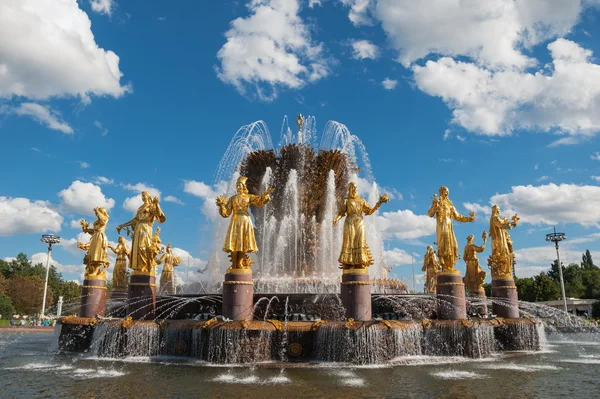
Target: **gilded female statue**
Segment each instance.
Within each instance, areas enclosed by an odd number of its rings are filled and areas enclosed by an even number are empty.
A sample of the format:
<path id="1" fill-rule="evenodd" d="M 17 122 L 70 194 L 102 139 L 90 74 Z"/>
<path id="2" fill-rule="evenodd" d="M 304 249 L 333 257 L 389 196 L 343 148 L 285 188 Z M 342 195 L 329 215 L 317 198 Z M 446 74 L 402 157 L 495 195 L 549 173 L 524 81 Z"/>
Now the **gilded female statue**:
<path id="1" fill-rule="evenodd" d="M 333 225 L 336 226 L 338 221 L 345 216 L 342 247 L 338 261 L 343 269 L 350 269 L 355 268 L 359 269 L 366 268 L 374 263 L 371 253 L 366 241 L 366 234 L 363 215 L 372 215 L 384 203 L 389 202 L 389 197 L 385 194 L 381 196 L 374 207 L 370 207 L 366 200 L 358 196 L 356 183 L 352 182 L 348 184 L 348 197 L 339 205 L 338 214 L 333 221 Z"/>
<path id="2" fill-rule="evenodd" d="M 425 274 L 425 287 L 426 293 L 435 293 L 436 289 L 437 279 L 437 275 L 441 268 L 441 267 L 432 246 L 428 246 L 426 254 L 424 256 L 424 260 L 422 270 Z"/>
<path id="3" fill-rule="evenodd" d="M 108 246 L 117 256 L 113 272 L 113 284 L 115 289 L 123 289 L 127 288 L 127 277 L 126 275 L 127 259 L 130 253 L 129 249 L 126 244 L 125 238 L 123 236 L 119 236 L 118 243 L 116 248 L 109 244 Z"/>
<path id="4" fill-rule="evenodd" d="M 153 225 L 156 219 L 160 223 L 164 223 L 166 218 L 160 207 L 158 197 L 151 198 L 150 192 L 145 191 L 141 193 L 143 203 L 138 209 L 135 216 L 132 220 L 117 227 L 118 233 L 122 229 L 131 226 L 133 229 L 132 246 L 130 256 L 130 268 L 134 270 L 134 274 L 153 275 L 154 271 L 154 259 L 156 255 L 153 246 Z M 126 228 L 128 236 L 131 233 Z"/>
<path id="5" fill-rule="evenodd" d="M 261 195 L 257 196 L 249 193 L 246 184 L 247 177 L 242 176 L 237 179 L 236 186 L 237 194 L 231 197 L 227 200 L 224 196 L 217 197 L 216 204 L 222 217 L 226 218 L 233 214 L 225 238 L 223 246 L 223 251 L 229 253 L 232 264 L 228 272 L 232 269 L 244 269 L 249 270 L 251 263 L 250 258 L 245 254 L 258 252 L 258 247 L 255 239 L 254 228 L 249 213 L 249 209 L 251 205 L 258 206 L 265 206 L 270 200 L 270 194 L 275 190 L 271 187 Z"/>
<path id="6" fill-rule="evenodd" d="M 458 272 L 454 267 L 459 256 L 458 244 L 454 233 L 452 219 L 461 222 L 474 222 L 475 218 L 474 212 L 470 213 L 469 217 L 461 215 L 456 209 L 448 197 L 449 191 L 446 186 L 439 187 L 439 199 L 434 193 L 433 201 L 428 213 L 428 217 L 436 217 L 437 221 L 436 226 L 436 231 L 438 251 L 438 257 L 442 267 L 443 272 Z"/>
<path id="7" fill-rule="evenodd" d="M 173 275 L 174 268 L 180 264 L 181 258 L 177 256 L 172 253 L 171 244 L 169 243 L 166 248 L 165 253 L 155 262 L 158 264 L 164 264 L 162 272 L 160 278 L 160 293 L 164 295 L 171 295 L 175 293 L 174 274 Z"/>
<path id="8" fill-rule="evenodd" d="M 510 219 L 500 217 L 500 209 L 496 204 L 492 208 L 492 214 L 490 218 L 490 233 L 492 244 L 492 253 L 488 261 L 492 271 L 492 275 L 493 279 L 513 279 L 513 274 L 512 270 L 513 264 L 513 256 L 512 242 L 507 231 L 517 226 L 519 219 L 517 213 Z"/>
<path id="9" fill-rule="evenodd" d="M 486 242 L 488 236 L 485 230 L 482 235 L 483 243 L 481 247 L 473 243 L 474 237 L 472 234 L 467 237 L 467 244 L 464 249 L 463 259 L 466 264 L 466 273 L 463 282 L 468 290 L 473 293 L 479 292 L 484 282 L 486 276 L 486 272 L 482 270 L 477 255 L 485 250 Z"/>
<path id="10" fill-rule="evenodd" d="M 97 219 L 93 224 L 91 229 L 88 222 L 81 218 L 80 224 L 84 233 L 91 234 L 91 239 L 86 245 L 78 241 L 77 247 L 87 252 L 84 258 L 84 263 L 86 267 L 85 278 L 94 277 L 105 279 L 106 275 L 106 270 L 109 264 L 107 251 L 108 245 L 107 237 L 105 231 L 109 218 L 106 209 L 102 207 L 93 208 Z"/>

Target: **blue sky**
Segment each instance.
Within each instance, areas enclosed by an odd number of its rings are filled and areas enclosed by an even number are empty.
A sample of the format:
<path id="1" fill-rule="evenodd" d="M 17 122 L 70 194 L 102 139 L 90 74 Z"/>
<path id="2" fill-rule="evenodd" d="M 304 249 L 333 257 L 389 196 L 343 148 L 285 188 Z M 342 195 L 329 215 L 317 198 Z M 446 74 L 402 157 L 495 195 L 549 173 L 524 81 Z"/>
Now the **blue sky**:
<path id="1" fill-rule="evenodd" d="M 66 243 L 53 252 L 54 261 L 67 279 L 80 279 L 82 254 L 74 247 L 80 218 L 92 219 L 91 209 L 101 204 L 110 208 L 109 240 L 116 241 L 115 226 L 130 219 L 139 190 L 149 187 L 159 193 L 168 220 L 163 229 L 163 242 L 172 242 L 195 268 L 203 267 L 210 255 L 211 223 L 203 211 L 212 204 L 214 170 L 239 126 L 264 119 L 277 143 L 283 116 L 314 115 L 320 133 L 329 119 L 343 123 L 365 143 L 378 185 L 400 193 L 379 214 L 389 221 L 381 226 L 394 277 L 409 279 L 411 252 L 420 266 L 425 246 L 435 241 L 433 221 L 425 216 L 433 194 L 444 183 L 460 213 L 477 212 L 477 223 L 455 227 L 461 249 L 468 234 L 479 236 L 487 227 L 491 203 L 498 203 L 506 216 L 518 211 L 523 223 L 512 233 L 517 251 L 517 275 L 528 276 L 547 268 L 555 253 L 543 238 L 554 224 L 571 238 L 564 246 L 564 262 L 577 261 L 587 247 L 600 261 L 600 187 L 600 145 L 600 83 L 599 1 L 535 1 L 461 2 L 441 0 L 419 2 L 380 0 L 125 1 L 103 0 L 9 0 L 0 5 L 0 130 L 4 151 L 0 179 L 0 258 L 11 258 L 21 251 L 40 259 L 46 247 L 38 241 L 41 233 L 58 233 Z M 485 268 L 486 252 L 479 257 Z"/>

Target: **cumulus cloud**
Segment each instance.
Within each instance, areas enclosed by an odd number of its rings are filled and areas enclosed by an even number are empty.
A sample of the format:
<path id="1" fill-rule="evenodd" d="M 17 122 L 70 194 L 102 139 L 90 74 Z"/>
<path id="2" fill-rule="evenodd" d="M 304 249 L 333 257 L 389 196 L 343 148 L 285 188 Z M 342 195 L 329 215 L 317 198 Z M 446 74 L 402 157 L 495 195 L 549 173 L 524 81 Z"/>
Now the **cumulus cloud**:
<path id="1" fill-rule="evenodd" d="M 113 208 L 115 201 L 111 198 L 107 198 L 102 192 L 100 187 L 92 183 L 83 182 L 76 180 L 66 189 L 59 192 L 58 195 L 62 199 L 61 208 L 67 212 L 72 212 L 90 215 L 94 214 L 93 209 L 96 207 L 103 207 L 109 210 Z"/>
<path id="2" fill-rule="evenodd" d="M 600 162 L 600 152 L 596 152 L 594 153 L 589 157 L 593 160 L 599 160 Z"/>
<path id="3" fill-rule="evenodd" d="M 60 214 L 51 208 L 49 203 L 42 201 L 32 201 L 26 198 L 13 198 L 0 196 L 0 236 L 8 236 L 16 234 L 56 232 L 60 231 L 63 218 Z"/>
<path id="4" fill-rule="evenodd" d="M 101 49 L 96 42 L 91 29 L 91 22 L 87 14 L 79 8 L 77 0 L 5 0 L 0 3 L 0 97 L 24 97 L 40 100 L 56 97 L 76 96 L 86 102 L 90 102 L 90 96 L 108 96 L 119 97 L 130 91 L 130 87 L 121 85 L 120 81 L 122 74 L 119 68 L 119 58 L 114 52 Z"/>
<path id="5" fill-rule="evenodd" d="M 407 66 L 430 54 L 440 54 L 448 56 L 466 56 L 476 60 L 478 64 L 494 67 L 503 68 L 508 66 L 521 68 L 534 65 L 537 61 L 524 55 L 522 50 L 547 40 L 567 34 L 577 22 L 583 7 L 580 1 L 570 1 L 558 2 L 551 0 L 499 0 L 495 2 L 438 0 L 431 2 L 416 2 L 408 0 L 378 0 L 372 12 L 373 16 L 378 19 L 398 53 L 398 61 Z"/>
<path id="6" fill-rule="evenodd" d="M 134 213 L 144 203 L 140 194 L 144 191 L 148 191 L 153 197 L 156 196 L 161 197 L 161 192 L 157 189 L 144 183 L 137 183 L 133 185 L 131 184 L 122 184 L 122 187 L 128 190 L 138 192 L 139 194 L 135 196 L 126 198 L 123 203 L 123 208 L 129 211 Z"/>
<path id="7" fill-rule="evenodd" d="M 550 265 L 556 258 L 556 252 L 553 246 L 549 245 L 547 246 L 533 247 L 518 249 L 515 251 L 516 273 L 518 277 L 530 277 L 544 271 L 550 270 Z M 580 263 L 582 254 L 584 251 L 572 249 L 569 245 L 562 245 L 560 252 L 561 261 L 565 266 L 571 263 Z M 596 251 L 591 251 L 592 257 L 596 258 L 600 257 L 600 252 Z"/>
<path id="8" fill-rule="evenodd" d="M 184 181 L 184 192 L 203 199 L 202 208 L 201 206 L 202 213 L 210 219 L 215 220 L 218 216 L 218 212 L 215 203 L 216 197 L 226 192 L 227 183 L 224 182 L 216 187 L 209 186 L 203 182 L 195 181 L 188 181 Z"/>
<path id="9" fill-rule="evenodd" d="M 62 120 L 62 118 L 59 112 L 50 108 L 50 107 L 30 102 L 25 102 L 16 107 L 12 107 L 8 106 L 0 107 L 0 114 L 12 114 L 20 116 L 26 116 L 30 117 L 38 123 L 50 129 L 59 131 L 66 134 L 73 134 L 74 131 L 70 125 Z M 2 95 L 1 91 L 2 81 L 1 76 L 2 68 L 2 64 L 0 64 L 0 98 Z"/>
<path id="10" fill-rule="evenodd" d="M 483 214 L 486 216 L 490 216 L 491 214 L 491 206 L 481 205 L 477 203 L 463 203 L 463 205 L 467 211 L 471 212 L 475 212 L 477 216 L 477 214 Z"/>
<path id="11" fill-rule="evenodd" d="M 170 202 L 175 203 L 180 205 L 184 205 L 184 203 L 178 198 L 174 196 L 169 196 L 171 195 L 167 196 L 163 199 L 167 202 Z"/>
<path id="12" fill-rule="evenodd" d="M 86 169 L 90 167 L 91 165 L 88 163 L 84 161 L 78 161 L 79 164 L 82 169 Z"/>
<path id="13" fill-rule="evenodd" d="M 416 215 L 410 210 L 400 210 L 393 212 L 384 212 L 376 216 L 375 223 L 379 231 L 382 232 L 385 238 L 394 238 L 404 240 L 415 239 L 431 235 L 435 233 L 435 220 L 425 215 Z"/>
<path id="14" fill-rule="evenodd" d="M 357 59 L 371 59 L 376 60 L 379 56 L 379 47 L 367 40 L 356 40 L 351 42 L 353 50 L 353 57 Z"/>
<path id="15" fill-rule="evenodd" d="M 592 52 L 569 40 L 559 39 L 547 45 L 552 57 L 551 68 L 533 73 L 522 72 L 511 69 L 493 71 L 472 63 L 459 61 L 446 57 L 413 68 L 416 85 L 427 94 L 441 97 L 453 111 L 453 122 L 462 126 L 470 131 L 485 135 L 506 135 L 517 129 L 532 129 L 549 131 L 572 135 L 590 135 L 600 131 L 600 66 L 591 61 Z"/>
<path id="16" fill-rule="evenodd" d="M 116 6 L 116 2 L 113 0 L 90 0 L 90 4 L 93 11 L 97 13 L 104 14 L 110 16 L 112 15 L 112 11 L 115 6 Z"/>
<path id="17" fill-rule="evenodd" d="M 413 258 L 411 254 L 402 249 L 397 248 L 393 248 L 393 249 L 385 251 L 385 256 L 387 264 L 391 266 L 404 265 L 409 265 L 413 263 Z"/>
<path id="18" fill-rule="evenodd" d="M 350 21 L 356 26 L 367 25 L 371 25 L 372 21 L 368 14 L 369 14 L 369 7 L 375 2 L 372 0 L 341 0 L 341 3 L 349 7 L 350 8 L 349 17 Z"/>
<path id="19" fill-rule="evenodd" d="M 395 89 L 399 81 L 391 79 L 387 77 L 382 81 L 382 86 L 387 90 L 391 90 Z"/>
<path id="20" fill-rule="evenodd" d="M 84 264 L 78 265 L 64 265 L 57 261 L 51 256 L 49 262 L 51 266 L 55 266 L 58 272 L 63 273 L 80 273 L 84 272 L 85 268 Z M 48 255 L 45 251 L 40 253 L 36 253 L 31 256 L 30 260 L 33 265 L 41 264 L 46 265 L 48 259 Z"/>
<path id="21" fill-rule="evenodd" d="M 490 199 L 490 203 L 499 205 L 501 211 L 509 216 L 515 212 L 519 213 L 522 222 L 534 224 L 545 224 L 552 225 L 560 223 L 577 223 L 583 226 L 592 226 L 600 223 L 600 186 L 564 184 L 558 185 L 551 183 L 546 185 L 536 186 L 531 185 L 523 186 L 513 186 L 511 193 L 497 194 Z"/>
<path id="22" fill-rule="evenodd" d="M 114 184 L 114 180 L 103 176 L 96 176 L 94 179 L 94 183 L 98 185 L 100 185 L 105 184 L 110 185 Z"/>
<path id="23" fill-rule="evenodd" d="M 323 54 L 322 44 L 313 43 L 309 29 L 298 15 L 299 9 L 299 0 L 282 1 L 278 0 L 251 0 L 248 5 L 250 16 L 233 20 L 230 28 L 225 34 L 227 41 L 217 53 L 220 65 L 217 69 L 217 76 L 224 82 L 232 85 L 242 94 L 247 93 L 248 87 L 253 88 L 259 98 L 266 101 L 271 101 L 276 98 L 279 88 L 287 88 L 296 89 L 325 77 L 329 74 L 329 66 Z"/>

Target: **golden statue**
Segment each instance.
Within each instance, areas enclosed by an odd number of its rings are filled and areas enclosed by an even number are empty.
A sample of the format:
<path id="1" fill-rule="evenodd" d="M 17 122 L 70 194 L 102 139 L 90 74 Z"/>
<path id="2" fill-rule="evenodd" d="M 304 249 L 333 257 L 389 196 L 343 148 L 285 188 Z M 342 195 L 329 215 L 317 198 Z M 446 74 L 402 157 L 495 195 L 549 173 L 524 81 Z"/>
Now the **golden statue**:
<path id="1" fill-rule="evenodd" d="M 124 236 L 119 236 L 116 248 L 109 244 L 108 246 L 117 256 L 113 272 L 113 285 L 115 289 L 127 289 L 127 277 L 126 275 L 127 259 L 130 253 L 129 249 L 126 244 Z"/>
<path id="2" fill-rule="evenodd" d="M 486 272 L 481 269 L 477 254 L 485 251 L 486 241 L 488 236 L 487 232 L 484 231 L 482 235 L 483 242 L 482 246 L 478 246 L 473 243 L 474 237 L 472 234 L 467 237 L 467 244 L 464 249 L 463 259 L 466 264 L 466 273 L 463 282 L 468 290 L 473 293 L 480 292 L 486 276 Z"/>
<path id="3" fill-rule="evenodd" d="M 428 246 L 426 254 L 424 256 L 424 260 L 422 270 L 425 274 L 425 287 L 426 293 L 436 293 L 437 278 L 437 274 L 441 269 L 437 256 L 432 246 Z"/>
<path id="4" fill-rule="evenodd" d="M 130 221 L 117 227 L 117 231 L 120 233 L 121 229 L 126 229 L 128 237 L 131 233 L 127 227 L 131 226 L 133 229 L 132 246 L 130 256 L 130 268 L 134 270 L 133 275 L 145 275 L 154 276 L 155 254 L 153 232 L 152 232 L 155 219 L 164 224 L 166 218 L 160 207 L 158 197 L 151 198 L 151 194 L 145 190 L 141 195 L 143 203 L 138 209 L 134 218 Z"/>
<path id="5" fill-rule="evenodd" d="M 338 261 L 344 270 L 353 269 L 365 269 L 374 263 L 371 253 L 366 241 L 366 235 L 363 214 L 370 215 L 374 213 L 384 203 L 389 202 L 389 197 L 385 194 L 381 196 L 374 207 L 370 207 L 364 199 L 358 196 L 356 183 L 352 182 L 348 184 L 348 197 L 341 204 L 338 210 L 338 214 L 333 221 L 333 225 L 336 226 L 338 221 L 346 215 L 343 230 L 343 238 L 342 247 Z"/>
<path id="6" fill-rule="evenodd" d="M 166 248 L 166 252 L 157 260 L 157 264 L 164 264 L 162 272 L 160 278 L 160 293 L 164 295 L 170 295 L 175 294 L 175 289 L 174 276 L 173 272 L 175 267 L 179 265 L 181 261 L 180 257 L 176 256 L 172 253 L 171 244 L 169 243 Z"/>
<path id="7" fill-rule="evenodd" d="M 500 209 L 496 204 L 492 208 L 492 214 L 490 220 L 490 233 L 492 244 L 492 253 L 488 260 L 488 264 L 492 271 L 492 277 L 494 280 L 499 279 L 513 279 L 513 259 L 514 255 L 510 236 L 507 231 L 517 226 L 520 219 L 517 213 L 510 219 L 500 217 Z"/>
<path id="8" fill-rule="evenodd" d="M 77 247 L 87 252 L 84 258 L 85 270 L 85 279 L 106 279 L 106 270 L 109 264 L 107 251 L 108 245 L 108 240 L 105 231 L 109 218 L 106 209 L 102 207 L 98 207 L 93 209 L 98 219 L 93 224 L 91 229 L 88 222 L 81 218 L 80 224 L 83 232 L 91 234 L 91 240 L 86 244 L 77 241 Z"/>
<path id="9" fill-rule="evenodd" d="M 432 205 L 428 211 L 428 216 L 437 218 L 436 231 L 438 251 L 438 257 L 442 267 L 442 272 L 459 273 L 454 267 L 459 257 L 458 245 L 453 228 L 452 219 L 461 222 L 472 222 L 476 219 L 474 212 L 471 212 L 469 217 L 461 215 L 456 209 L 448 197 L 449 191 L 446 186 L 439 187 L 439 199 L 434 193 Z"/>
<path id="10" fill-rule="evenodd" d="M 252 263 L 247 253 L 253 253 L 258 252 L 258 248 L 255 238 L 253 225 L 249 213 L 249 209 L 251 205 L 258 206 L 265 206 L 270 200 L 270 194 L 275 190 L 271 187 L 261 195 L 257 196 L 249 193 L 246 184 L 247 177 L 242 176 L 237 179 L 236 186 L 237 195 L 232 196 L 228 200 L 223 196 L 217 197 L 216 204 L 222 217 L 226 218 L 233 214 L 223 245 L 223 251 L 230 254 L 231 266 L 227 272 L 234 270 L 244 270 L 251 273 L 250 266 Z"/>

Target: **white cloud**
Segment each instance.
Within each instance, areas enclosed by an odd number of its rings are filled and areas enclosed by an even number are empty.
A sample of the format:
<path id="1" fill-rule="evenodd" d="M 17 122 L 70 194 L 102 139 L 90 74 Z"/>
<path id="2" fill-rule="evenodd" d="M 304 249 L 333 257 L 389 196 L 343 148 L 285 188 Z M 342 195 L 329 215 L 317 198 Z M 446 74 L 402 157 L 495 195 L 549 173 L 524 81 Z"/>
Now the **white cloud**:
<path id="1" fill-rule="evenodd" d="M 61 208 L 68 212 L 72 212 L 90 215 L 94 214 L 93 209 L 96 207 L 103 207 L 108 210 L 112 209 L 115 203 L 113 199 L 105 197 L 100 187 L 92 183 L 87 183 L 76 180 L 66 189 L 58 193 L 58 196 L 62 198 Z"/>
<path id="2" fill-rule="evenodd" d="M 220 64 L 217 73 L 219 79 L 234 86 L 242 94 L 247 92 L 248 87 L 254 88 L 258 97 L 266 101 L 271 101 L 277 97 L 278 89 L 282 87 L 296 89 L 325 77 L 329 74 L 328 62 L 324 59 L 322 45 L 313 43 L 309 29 L 298 15 L 299 9 L 298 0 L 252 0 L 248 5 L 251 15 L 245 18 L 238 18 L 232 21 L 230 30 L 225 33 L 227 41 L 217 54 Z"/>
<path id="3" fill-rule="evenodd" d="M 391 266 L 404 265 L 410 265 L 413 261 L 413 257 L 408 253 L 405 250 L 397 248 L 392 248 L 394 249 L 385 251 L 385 256 L 387 264 Z"/>
<path id="4" fill-rule="evenodd" d="M 91 28 L 91 22 L 87 14 L 80 9 L 76 0 L 3 0 L 0 5 L 0 97 L 26 97 L 36 99 L 46 99 L 54 97 L 77 96 L 88 103 L 91 95 L 120 97 L 131 89 L 127 86 L 121 86 L 120 81 L 119 58 L 114 52 L 101 49 L 96 43 Z"/>
<path id="5" fill-rule="evenodd" d="M 94 120 L 94 126 L 101 130 L 101 134 L 102 136 L 106 136 L 107 135 L 109 131 L 102 125 L 102 123 L 96 120 L 95 122 Z"/>
<path id="6" fill-rule="evenodd" d="M 40 124 L 50 129 L 59 131 L 68 134 L 73 134 L 74 131 L 70 125 L 62 120 L 60 113 L 48 107 L 35 103 L 25 102 L 16 107 L 12 107 L 8 106 L 0 107 L 0 114 L 12 114 L 20 116 L 26 116 L 30 117 Z M 2 64 L 0 64 L 0 97 L 2 97 L 1 89 L 2 85 L 2 81 L 1 77 L 2 71 Z"/>
<path id="7" fill-rule="evenodd" d="M 491 214 L 491 207 L 489 206 L 482 205 L 475 203 L 463 203 L 464 208 L 468 211 L 471 212 L 475 212 L 477 217 L 477 214 L 482 214 L 486 216 L 492 215 Z"/>
<path id="8" fill-rule="evenodd" d="M 548 246 L 532 247 L 519 249 L 515 250 L 516 270 L 517 277 L 530 277 L 541 272 L 550 270 L 551 263 L 556 259 L 556 252 L 553 245 L 546 245 Z M 572 249 L 567 245 L 561 245 L 560 252 L 561 262 L 566 266 L 572 263 L 580 264 L 582 255 L 584 251 Z M 591 252 L 593 258 L 600 258 L 600 252 L 592 251 Z"/>
<path id="9" fill-rule="evenodd" d="M 13 198 L 0 196 L 0 236 L 8 236 L 16 234 L 56 232 L 60 231 L 63 218 L 59 213 L 50 208 L 50 204 L 43 201 L 31 201 L 26 198 Z"/>
<path id="10" fill-rule="evenodd" d="M 341 0 L 341 3 L 349 7 L 350 7 L 349 18 L 352 23 L 356 26 L 367 25 L 371 25 L 372 21 L 368 15 L 369 8 L 374 1 L 372 0 Z"/>
<path id="11" fill-rule="evenodd" d="M 560 223 L 577 223 L 583 226 L 592 226 L 600 223 L 600 186 L 564 184 L 558 185 L 551 183 L 547 185 L 535 186 L 530 185 L 524 186 L 513 186 L 510 193 L 493 195 L 489 203 L 499 205 L 501 211 L 509 216 L 514 212 L 518 212 L 522 222 L 534 224 L 545 224 L 552 225 Z"/>
<path id="12" fill-rule="evenodd" d="M 309 8 L 314 8 L 316 5 L 321 6 L 322 6 L 321 0 L 309 0 Z"/>
<path id="13" fill-rule="evenodd" d="M 589 157 L 593 160 L 597 160 L 600 161 L 600 152 L 596 152 L 594 153 Z"/>
<path id="14" fill-rule="evenodd" d="M 512 67 L 521 68 L 537 64 L 535 60 L 523 55 L 522 50 L 547 40 L 567 34 L 578 21 L 582 6 L 580 1 L 526 0 L 499 0 L 491 2 L 485 2 L 474 0 L 458 1 L 450 0 L 437 0 L 426 2 L 417 2 L 406 0 L 378 0 L 372 14 L 380 21 L 392 44 L 399 53 L 398 61 L 406 66 L 430 54 L 439 54 L 449 56 L 466 56 L 475 60 L 478 64 L 497 68 Z"/>
<path id="15" fill-rule="evenodd" d="M 600 176 L 591 176 L 592 179 L 598 182 L 600 182 Z"/>
<path id="16" fill-rule="evenodd" d="M 78 164 L 79 162 L 81 168 L 84 169 L 89 168 L 91 165 L 89 163 L 82 161 L 78 161 Z"/>
<path id="17" fill-rule="evenodd" d="M 116 6 L 116 2 L 113 0 L 89 0 L 92 10 L 97 13 L 104 14 L 111 16 L 112 14 L 112 9 Z"/>
<path id="18" fill-rule="evenodd" d="M 399 81 L 391 79 L 387 77 L 382 81 L 382 86 L 387 90 L 391 90 L 395 89 Z"/>
<path id="19" fill-rule="evenodd" d="M 212 187 L 202 182 L 194 181 L 184 181 L 184 192 L 194 195 L 201 198 L 216 198 L 217 194 L 215 192 Z"/>
<path id="20" fill-rule="evenodd" d="M 122 187 L 128 190 L 135 191 L 139 193 L 138 195 L 131 197 L 126 198 L 123 203 L 123 208 L 133 213 L 135 213 L 139 207 L 144 203 L 141 196 L 141 192 L 146 191 L 150 192 L 153 197 L 156 196 L 161 197 L 161 192 L 157 189 L 144 183 L 137 183 L 133 185 L 131 184 L 123 184 Z"/>
<path id="21" fill-rule="evenodd" d="M 394 238 L 402 240 L 414 239 L 431 235 L 435 233 L 435 220 L 425 215 L 416 215 L 410 210 L 400 210 L 393 212 L 384 212 L 376 216 L 375 223 L 379 231 L 381 231 L 386 238 Z"/>
<path id="22" fill-rule="evenodd" d="M 72 219 L 69 224 L 71 228 L 76 229 L 81 229 L 80 220 L 81 219 Z"/>
<path id="23" fill-rule="evenodd" d="M 164 197 L 164 201 L 169 202 L 175 203 L 180 205 L 184 205 L 184 204 L 181 200 L 174 196 L 169 196 L 171 195 Z"/>
<path id="24" fill-rule="evenodd" d="M 94 180 L 94 183 L 98 185 L 100 185 L 105 184 L 110 185 L 114 184 L 114 180 L 103 176 L 96 176 Z"/>
<path id="25" fill-rule="evenodd" d="M 472 132 L 490 136 L 510 134 L 515 129 L 540 130 L 572 135 L 590 136 L 600 130 L 600 66 L 591 62 L 591 51 L 585 50 L 575 43 L 564 39 L 559 39 L 547 45 L 552 57 L 552 66 L 546 71 L 541 69 L 535 73 L 526 73 L 509 69 L 493 71 L 472 63 L 456 61 L 451 58 L 444 57 L 436 61 L 429 61 L 423 66 L 414 66 L 413 70 L 416 84 L 421 90 L 430 95 L 441 97 L 453 111 L 453 121 Z"/>
<path id="26" fill-rule="evenodd" d="M 367 58 L 375 60 L 379 57 L 379 47 L 367 40 L 356 40 L 351 43 L 353 50 L 353 57 L 357 59 L 367 59 Z"/>
<path id="27" fill-rule="evenodd" d="M 545 181 L 550 179 L 550 177 L 546 175 L 542 176 L 536 180 L 539 182 Z"/>

